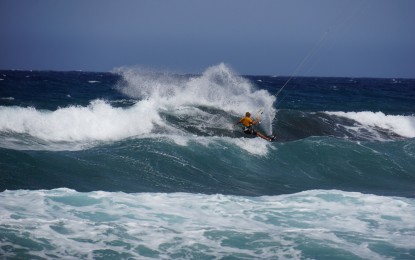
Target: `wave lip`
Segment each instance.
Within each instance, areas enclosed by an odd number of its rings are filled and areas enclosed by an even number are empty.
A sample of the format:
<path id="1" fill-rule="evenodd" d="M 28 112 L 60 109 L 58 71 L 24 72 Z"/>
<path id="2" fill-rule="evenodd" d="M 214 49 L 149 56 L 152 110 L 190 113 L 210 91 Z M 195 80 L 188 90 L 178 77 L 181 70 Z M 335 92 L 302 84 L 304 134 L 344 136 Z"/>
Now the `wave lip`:
<path id="1" fill-rule="evenodd" d="M 106 102 L 102 100 L 94 100 L 87 107 L 75 106 L 60 108 L 55 111 L 43 110 L 38 110 L 34 108 L 12 107 L 0 107 L 0 132 L 9 132 L 20 134 L 27 134 L 31 136 L 45 141 L 62 142 L 97 141 L 97 140 L 108 141 L 117 140 L 137 135 L 149 133 L 153 128 L 153 123 L 159 119 L 157 113 L 152 112 L 152 108 L 150 103 L 145 101 L 128 108 L 114 108 Z M 139 116 L 145 114 L 146 116 Z"/>
<path id="2" fill-rule="evenodd" d="M 387 115 L 382 112 L 360 111 L 362 112 L 332 112 L 326 111 L 325 114 L 331 115 L 348 118 L 357 122 L 361 125 L 368 129 L 378 128 L 389 132 L 394 133 L 400 136 L 408 138 L 415 138 L 415 117 L 413 116 L 391 115 Z"/>

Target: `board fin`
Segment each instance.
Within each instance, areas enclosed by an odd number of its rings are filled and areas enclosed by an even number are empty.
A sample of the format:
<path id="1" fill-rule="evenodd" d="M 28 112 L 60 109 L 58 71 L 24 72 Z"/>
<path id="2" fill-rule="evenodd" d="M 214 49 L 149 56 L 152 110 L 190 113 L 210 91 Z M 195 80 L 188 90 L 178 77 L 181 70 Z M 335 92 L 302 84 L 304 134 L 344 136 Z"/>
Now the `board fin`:
<path id="1" fill-rule="evenodd" d="M 269 138 L 270 143 L 271 142 L 275 141 L 276 137 L 272 135 L 266 137 Z"/>

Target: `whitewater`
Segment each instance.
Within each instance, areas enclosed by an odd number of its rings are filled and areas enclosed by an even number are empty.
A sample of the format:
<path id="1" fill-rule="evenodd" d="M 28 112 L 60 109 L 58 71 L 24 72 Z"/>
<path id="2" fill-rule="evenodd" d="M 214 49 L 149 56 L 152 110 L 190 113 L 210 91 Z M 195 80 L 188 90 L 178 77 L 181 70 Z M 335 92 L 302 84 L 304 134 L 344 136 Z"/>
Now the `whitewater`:
<path id="1" fill-rule="evenodd" d="M 121 67 L 109 72 L 0 71 L 0 255 L 6 259 L 321 259 L 415 259 L 415 222 L 413 218 L 415 211 L 415 79 L 327 78 L 293 78 L 280 94 L 275 96 L 289 78 L 272 76 L 241 76 L 223 63 L 207 68 L 201 75 L 184 75 L 141 68 Z M 255 115 L 259 109 L 264 110 L 257 131 L 278 137 L 272 143 L 243 134 L 241 127 L 233 125 L 248 111 Z"/>

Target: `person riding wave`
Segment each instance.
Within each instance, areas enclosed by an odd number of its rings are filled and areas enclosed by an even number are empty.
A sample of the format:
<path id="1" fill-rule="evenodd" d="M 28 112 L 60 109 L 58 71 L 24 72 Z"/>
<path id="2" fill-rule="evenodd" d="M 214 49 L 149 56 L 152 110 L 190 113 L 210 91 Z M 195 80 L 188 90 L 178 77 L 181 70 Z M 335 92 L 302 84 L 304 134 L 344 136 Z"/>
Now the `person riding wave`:
<path id="1" fill-rule="evenodd" d="M 259 120 L 257 119 L 253 120 L 252 121 L 250 112 L 246 112 L 245 117 L 242 118 L 237 122 L 234 124 L 236 125 L 240 123 L 244 126 L 243 127 L 242 129 L 245 134 L 254 135 L 255 135 L 264 139 L 271 142 L 272 141 L 275 139 L 272 137 L 268 137 L 256 131 L 255 132 L 254 126 L 258 124 L 259 122 Z"/>

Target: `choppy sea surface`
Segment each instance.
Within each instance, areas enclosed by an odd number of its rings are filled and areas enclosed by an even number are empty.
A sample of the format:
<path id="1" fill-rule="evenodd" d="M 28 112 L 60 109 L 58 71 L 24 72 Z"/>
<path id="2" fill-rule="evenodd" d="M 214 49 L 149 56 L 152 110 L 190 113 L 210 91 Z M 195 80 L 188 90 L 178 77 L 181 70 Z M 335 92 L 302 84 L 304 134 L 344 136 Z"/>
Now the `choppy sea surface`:
<path id="1" fill-rule="evenodd" d="M 201 75 L 182 75 L 137 68 L 119 68 L 110 73 L 88 72 L 20 71 L 0 71 L 0 258 L 9 259 L 415 259 L 415 79 L 336 78 L 261 76 L 241 76 L 225 65 L 220 64 L 206 69 Z M 276 135 L 276 141 L 270 142 L 243 134 L 240 126 L 233 126 L 248 110 L 256 117 L 260 108 L 263 112 L 257 130 L 267 135 Z"/>

